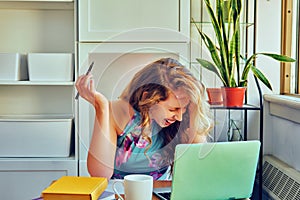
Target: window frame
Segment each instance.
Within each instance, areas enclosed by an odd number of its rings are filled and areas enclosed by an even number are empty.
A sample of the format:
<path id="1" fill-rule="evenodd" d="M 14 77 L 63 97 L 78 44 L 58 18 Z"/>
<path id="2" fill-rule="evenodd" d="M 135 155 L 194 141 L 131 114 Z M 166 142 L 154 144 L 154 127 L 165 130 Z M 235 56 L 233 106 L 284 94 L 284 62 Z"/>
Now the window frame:
<path id="1" fill-rule="evenodd" d="M 300 13 L 299 5 L 297 5 L 297 9 L 296 13 L 293 13 L 293 1 L 289 0 L 282 0 L 281 21 L 281 53 L 288 56 L 292 56 L 292 46 L 293 24 L 293 15 L 297 14 L 296 18 L 297 20 L 296 31 L 298 36 L 300 34 L 300 30 L 299 28 L 300 24 L 299 11 Z M 280 70 L 280 94 L 290 94 L 288 95 L 300 94 L 299 87 L 300 89 L 300 65 L 298 59 L 300 56 L 300 46 L 298 37 L 296 37 L 296 51 L 295 56 L 296 54 L 295 73 L 295 79 L 296 80 L 292 80 L 292 66 L 291 68 L 292 63 L 281 63 Z M 299 4 L 299 0 L 297 0 L 297 4 Z M 293 81 L 296 83 L 291 82 Z"/>

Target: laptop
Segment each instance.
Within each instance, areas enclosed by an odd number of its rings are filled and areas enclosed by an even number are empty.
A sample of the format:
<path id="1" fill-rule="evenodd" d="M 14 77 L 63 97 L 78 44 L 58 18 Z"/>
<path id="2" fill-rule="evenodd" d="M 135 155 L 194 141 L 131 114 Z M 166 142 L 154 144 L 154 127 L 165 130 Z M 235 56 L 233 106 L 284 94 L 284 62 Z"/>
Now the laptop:
<path id="1" fill-rule="evenodd" d="M 172 184 L 170 198 L 172 200 L 192 199 L 199 200 L 203 199 L 206 200 L 222 200 L 231 199 L 250 198 L 252 194 L 259 156 L 260 145 L 260 141 L 253 140 L 251 141 L 225 142 L 194 144 L 180 144 L 176 146 L 175 153 L 174 170 L 172 180 Z M 165 193 L 168 191 L 164 191 L 159 188 L 154 190 L 154 194 L 158 195 L 161 199 L 168 199 L 159 194 L 162 192 Z"/>

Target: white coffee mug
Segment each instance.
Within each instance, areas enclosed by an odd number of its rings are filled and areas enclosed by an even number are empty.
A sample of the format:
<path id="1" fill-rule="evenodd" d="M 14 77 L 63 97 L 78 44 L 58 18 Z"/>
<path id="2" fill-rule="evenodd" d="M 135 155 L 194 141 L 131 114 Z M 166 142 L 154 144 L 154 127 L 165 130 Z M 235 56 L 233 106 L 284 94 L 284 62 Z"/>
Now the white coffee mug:
<path id="1" fill-rule="evenodd" d="M 152 199 L 153 185 L 153 177 L 149 175 L 137 174 L 133 174 L 131 175 L 127 175 L 124 177 L 124 181 L 116 180 L 115 179 L 112 185 L 113 189 L 113 190 L 121 200 L 124 200 L 121 196 L 119 192 L 117 190 L 115 184 L 119 183 L 123 184 L 124 189 L 125 197 L 126 200 L 142 200 L 140 199 L 146 200 L 150 200 Z"/>

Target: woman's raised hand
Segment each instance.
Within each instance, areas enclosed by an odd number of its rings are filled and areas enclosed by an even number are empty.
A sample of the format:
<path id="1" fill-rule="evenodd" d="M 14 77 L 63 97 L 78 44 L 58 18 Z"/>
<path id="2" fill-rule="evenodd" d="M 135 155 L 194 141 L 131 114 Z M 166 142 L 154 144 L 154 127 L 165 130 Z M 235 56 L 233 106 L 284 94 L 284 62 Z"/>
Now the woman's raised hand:
<path id="1" fill-rule="evenodd" d="M 108 102 L 107 98 L 102 94 L 101 93 L 96 91 L 93 76 L 91 73 L 86 74 L 88 75 L 83 75 L 79 76 L 75 84 L 77 90 L 82 98 L 83 98 L 93 105 L 94 107 L 99 104 L 101 105 L 103 104 L 107 104 Z"/>

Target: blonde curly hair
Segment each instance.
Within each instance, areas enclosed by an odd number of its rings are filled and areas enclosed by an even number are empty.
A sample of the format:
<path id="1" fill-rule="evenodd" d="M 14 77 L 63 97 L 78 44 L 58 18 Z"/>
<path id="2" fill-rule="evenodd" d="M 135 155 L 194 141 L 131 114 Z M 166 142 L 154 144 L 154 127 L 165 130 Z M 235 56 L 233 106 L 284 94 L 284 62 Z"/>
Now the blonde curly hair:
<path id="1" fill-rule="evenodd" d="M 121 95 L 120 98 L 126 101 L 136 110 L 140 112 L 141 116 L 142 137 L 149 141 L 149 145 L 146 150 L 150 148 L 151 144 L 151 137 L 149 136 L 151 131 L 149 112 L 150 107 L 161 101 L 163 101 L 167 99 L 171 93 L 179 88 L 184 90 L 189 97 L 190 102 L 193 106 L 193 119 L 190 119 L 190 114 L 188 109 L 183 115 L 182 121 L 177 121 L 168 127 L 162 128 L 163 134 L 162 134 L 165 144 L 165 151 L 169 164 L 173 162 L 174 150 L 175 146 L 180 143 L 191 143 L 196 135 L 206 138 L 212 126 L 212 121 L 210 116 L 209 107 L 205 99 L 204 93 L 205 89 L 204 85 L 192 74 L 190 70 L 185 67 L 176 60 L 171 58 L 163 58 L 149 64 L 141 70 L 137 72 L 131 81 L 127 86 Z M 194 135 L 188 134 L 188 129 L 193 130 Z M 142 94 L 146 91 L 146 96 Z"/>

